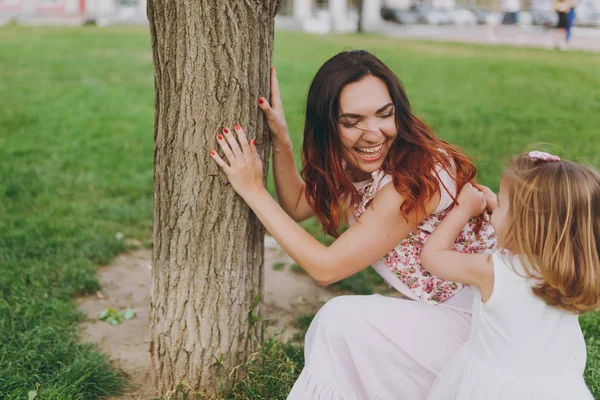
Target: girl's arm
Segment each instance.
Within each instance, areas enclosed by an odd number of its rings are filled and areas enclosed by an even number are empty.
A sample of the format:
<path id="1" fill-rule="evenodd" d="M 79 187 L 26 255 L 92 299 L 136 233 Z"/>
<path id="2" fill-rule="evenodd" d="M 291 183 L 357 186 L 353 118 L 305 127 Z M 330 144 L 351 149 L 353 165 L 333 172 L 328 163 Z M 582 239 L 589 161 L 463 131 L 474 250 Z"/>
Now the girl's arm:
<path id="1" fill-rule="evenodd" d="M 259 98 L 258 102 L 260 107 L 266 115 L 268 125 L 272 135 L 273 155 L 273 171 L 276 190 L 279 203 L 285 212 L 297 222 L 303 221 L 314 214 L 307 201 L 305 194 L 305 184 L 297 170 L 283 110 L 275 67 L 271 67 L 271 96 L 272 108 L 265 98 Z"/>
<path id="2" fill-rule="evenodd" d="M 479 289 L 483 301 L 487 301 L 492 292 L 493 286 L 493 266 L 489 255 L 483 254 L 463 254 L 451 250 L 457 237 L 471 218 L 480 214 L 486 207 L 485 195 L 474 188 L 468 183 L 461 191 L 458 198 L 458 204 L 435 229 L 424 245 L 421 257 L 423 267 L 436 276 L 449 281 L 475 285 Z"/>
<path id="3" fill-rule="evenodd" d="M 211 152 L 212 157 L 223 169 L 236 192 L 241 195 L 270 233 L 288 254 L 309 274 L 321 285 L 331 284 L 349 276 L 369 266 L 385 255 L 410 233 L 413 228 L 401 215 L 400 208 L 404 200 L 392 185 L 387 185 L 377 193 L 371 205 L 362 215 L 359 223 L 355 224 L 346 231 L 329 247 L 322 244 L 313 237 L 294 221 L 286 213 L 269 194 L 262 184 L 262 162 L 257 156 L 255 141 L 249 144 L 242 130 L 236 128 L 240 145 L 230 132 L 218 141 L 226 156 L 228 164 L 215 152 Z M 426 206 L 427 212 L 433 212 L 439 202 L 439 195 Z"/>

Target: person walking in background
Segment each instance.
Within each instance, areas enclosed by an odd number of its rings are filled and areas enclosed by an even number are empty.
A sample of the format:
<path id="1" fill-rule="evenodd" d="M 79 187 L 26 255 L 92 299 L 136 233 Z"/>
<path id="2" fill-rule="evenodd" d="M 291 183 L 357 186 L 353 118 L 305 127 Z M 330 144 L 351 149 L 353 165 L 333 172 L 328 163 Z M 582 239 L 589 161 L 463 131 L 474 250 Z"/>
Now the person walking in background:
<path id="1" fill-rule="evenodd" d="M 572 28 L 574 25 L 576 16 L 575 12 L 575 8 L 577 5 L 576 0 L 572 0 L 572 6 L 568 14 L 567 23 L 566 33 L 565 38 L 565 44 L 568 46 L 571 35 Z"/>
<path id="2" fill-rule="evenodd" d="M 555 37 L 555 48 L 563 50 L 567 49 L 567 45 L 571 34 L 571 29 L 575 16 L 574 8 L 575 4 L 573 0 L 554 0 L 553 7 L 558 16 L 557 31 Z"/>
<path id="3" fill-rule="evenodd" d="M 503 14 L 502 25 L 517 25 L 519 22 L 520 4 L 520 0 L 502 0 L 502 8 Z"/>
<path id="4" fill-rule="evenodd" d="M 490 38 L 492 42 L 497 42 L 501 30 L 501 26 L 505 25 L 510 26 L 518 26 L 520 20 L 519 16 L 521 8 L 520 0 L 502 0 L 501 4 L 501 8 L 503 16 L 500 25 L 496 25 L 492 31 L 494 35 Z M 517 34 L 517 43 L 522 44 L 524 40 L 523 34 L 519 30 Z"/>

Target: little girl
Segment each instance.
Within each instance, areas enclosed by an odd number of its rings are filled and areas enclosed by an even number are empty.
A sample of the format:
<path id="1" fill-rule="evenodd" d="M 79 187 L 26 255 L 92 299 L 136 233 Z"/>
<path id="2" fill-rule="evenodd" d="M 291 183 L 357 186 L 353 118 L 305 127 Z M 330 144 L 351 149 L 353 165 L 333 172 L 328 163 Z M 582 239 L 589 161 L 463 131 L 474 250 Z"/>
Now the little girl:
<path id="1" fill-rule="evenodd" d="M 530 152 L 513 159 L 502 180 L 498 199 L 487 187 L 465 186 L 458 197 L 458 203 L 427 240 L 422 253 L 422 265 L 433 274 L 447 280 L 473 285 L 480 292 L 474 296 L 472 326 L 468 341 L 442 370 L 428 396 L 428 400 L 459 399 L 488 400 L 529 399 L 533 400 L 568 399 L 572 400 L 593 399 L 583 379 L 586 357 L 586 348 L 577 315 L 597 308 L 600 302 L 600 174 L 592 168 L 567 161 L 544 152 Z M 487 207 L 493 212 L 491 222 L 497 233 L 499 251 L 492 254 L 460 254 L 451 250 L 455 239 L 469 219 L 479 214 Z"/>

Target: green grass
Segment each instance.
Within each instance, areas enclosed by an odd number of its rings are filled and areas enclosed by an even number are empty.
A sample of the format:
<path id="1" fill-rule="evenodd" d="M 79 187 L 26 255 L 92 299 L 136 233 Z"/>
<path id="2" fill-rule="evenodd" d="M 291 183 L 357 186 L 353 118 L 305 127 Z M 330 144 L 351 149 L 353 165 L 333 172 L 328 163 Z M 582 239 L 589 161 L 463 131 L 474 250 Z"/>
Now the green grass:
<path id="1" fill-rule="evenodd" d="M 93 347 L 77 343 L 77 324 L 82 318 L 71 301 L 74 295 L 93 292 L 100 288 L 94 274 L 96 265 L 107 263 L 127 246 L 115 237 L 118 232 L 124 232 L 126 237 L 149 238 L 152 221 L 152 114 L 153 110 L 152 67 L 148 53 L 149 39 L 141 30 L 115 30 L 106 32 L 90 29 L 36 29 L 5 27 L 0 30 L 0 169 L 0 368 L 0 399 L 23 399 L 31 390 L 37 390 L 39 399 L 94 399 L 118 392 L 124 380 Z"/>
<path id="2" fill-rule="evenodd" d="M 303 268 L 299 265 L 295 263 L 294 263 L 290 265 L 290 271 L 294 273 L 300 274 L 304 274 L 306 273 Z"/>
<path id="3" fill-rule="evenodd" d="M 283 270 L 285 268 L 286 264 L 285 262 L 278 262 L 273 264 L 273 269 L 279 271 Z"/>
<path id="4" fill-rule="evenodd" d="M 307 331 L 311 323 L 315 316 L 315 314 L 313 313 L 309 313 L 307 314 L 303 314 L 297 317 L 293 322 L 293 326 L 304 331 Z"/>
<path id="5" fill-rule="evenodd" d="M 116 234 L 148 244 L 152 226 L 153 77 L 149 37 L 145 28 L 29 28 L 10 26 L 0 28 L 0 372 L 0 399 L 26 399 L 29 391 L 38 391 L 37 399 L 96 399 L 119 391 L 124 381 L 91 346 L 78 343 L 77 323 L 81 318 L 71 301 L 73 296 L 98 290 L 94 266 L 107 263 L 128 246 Z M 542 147 L 569 159 L 600 165 L 598 145 L 600 118 L 600 54 L 562 53 L 540 50 L 390 40 L 372 36 L 314 36 L 277 32 L 275 58 L 288 120 L 299 161 L 304 102 L 309 82 L 319 66 L 332 55 L 346 48 L 366 48 L 385 60 L 402 79 L 415 110 L 443 138 L 463 147 L 475 158 L 482 182 L 496 189 L 505 160 L 535 143 L 548 143 Z M 283 398 L 303 364 L 300 350 L 274 338 L 247 363 L 248 376 L 234 388 L 230 398 Z M 600 315 L 590 314 L 580 318 L 588 346 L 586 378 L 596 397 L 600 397 Z M 355 292 L 370 293 L 381 283 L 370 269 L 339 284 Z M 314 219 L 303 224 L 312 233 L 319 231 Z M 331 238 L 320 235 L 321 240 L 330 244 Z"/>
<path id="6" fill-rule="evenodd" d="M 222 399 L 237 399 L 260 400 L 285 399 L 288 393 L 300 372 L 304 363 L 304 356 L 302 348 L 282 341 L 279 337 L 275 336 L 266 340 L 260 351 L 252 355 L 244 367 L 247 375 L 241 380 L 228 392 L 223 395 Z"/>

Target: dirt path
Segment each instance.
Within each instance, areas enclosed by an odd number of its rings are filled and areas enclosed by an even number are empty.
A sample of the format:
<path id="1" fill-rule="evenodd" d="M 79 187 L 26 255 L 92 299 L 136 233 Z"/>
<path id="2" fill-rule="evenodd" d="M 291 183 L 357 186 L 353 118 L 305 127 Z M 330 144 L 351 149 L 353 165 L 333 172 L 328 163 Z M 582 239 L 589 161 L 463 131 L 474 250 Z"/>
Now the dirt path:
<path id="1" fill-rule="evenodd" d="M 156 395 L 149 386 L 150 376 L 149 368 L 150 358 L 148 351 L 149 341 L 149 328 L 148 324 L 150 279 L 151 273 L 151 250 L 138 250 L 118 256 L 112 265 L 98 268 L 97 276 L 103 290 L 96 295 L 79 298 L 77 303 L 90 319 L 82 324 L 82 340 L 96 344 L 101 351 L 109 356 L 113 364 L 127 375 L 132 387 L 122 399 L 149 400 Z M 335 296 L 335 292 L 320 287 L 306 274 L 291 272 L 289 267 L 293 262 L 280 248 L 270 236 L 265 239 L 265 317 L 273 321 L 272 330 L 284 328 L 287 336 L 291 336 L 295 329 L 287 326 L 294 318 L 302 314 L 316 311 L 325 300 Z M 99 312 L 110 306 L 121 310 L 130 307 L 136 312 L 136 317 L 117 326 L 113 326 L 97 319 Z M 272 267 L 278 263 L 286 263 L 284 270 L 277 270 Z"/>

